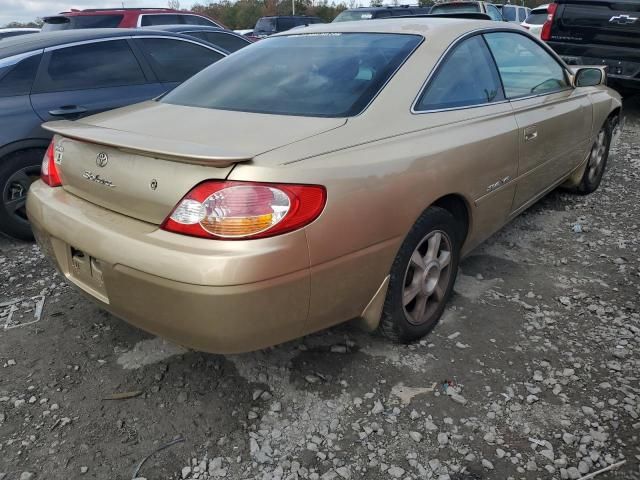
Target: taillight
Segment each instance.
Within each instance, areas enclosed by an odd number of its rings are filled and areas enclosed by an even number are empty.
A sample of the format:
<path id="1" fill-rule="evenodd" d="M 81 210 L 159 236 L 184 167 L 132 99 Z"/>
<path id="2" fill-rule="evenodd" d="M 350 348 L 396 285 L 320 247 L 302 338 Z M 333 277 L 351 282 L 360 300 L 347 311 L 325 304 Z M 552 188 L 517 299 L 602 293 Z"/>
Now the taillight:
<path id="1" fill-rule="evenodd" d="M 547 14 L 548 12 L 547 18 L 542 28 L 541 33 L 541 38 L 543 41 L 547 41 L 551 39 L 551 28 L 556 10 L 557 10 L 558 4 L 554 3 L 550 3 L 547 8 Z"/>
<path id="2" fill-rule="evenodd" d="M 41 177 L 42 181 L 52 187 L 62 186 L 61 179 L 55 161 L 55 141 L 52 140 L 44 156 L 41 168 Z"/>
<path id="3" fill-rule="evenodd" d="M 196 186 L 181 200 L 161 226 L 164 230 L 182 234 L 206 238 L 233 240 L 238 239 L 251 239 L 269 237 L 289 232 L 309 224 L 319 216 L 326 204 L 326 190 L 323 186 L 220 181 L 206 181 Z"/>

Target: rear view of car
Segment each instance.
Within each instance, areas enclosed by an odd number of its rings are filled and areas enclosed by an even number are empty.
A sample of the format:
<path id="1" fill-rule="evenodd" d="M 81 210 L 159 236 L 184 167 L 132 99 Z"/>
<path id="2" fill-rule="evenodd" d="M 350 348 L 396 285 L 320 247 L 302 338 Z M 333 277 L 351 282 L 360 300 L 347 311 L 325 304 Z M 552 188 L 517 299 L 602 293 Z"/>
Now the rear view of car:
<path id="1" fill-rule="evenodd" d="M 386 18 L 402 16 L 422 15 L 429 14 L 431 9 L 429 7 L 409 6 L 404 5 L 402 6 L 368 7 L 363 7 L 344 10 L 332 21 L 335 22 L 354 21 Z"/>
<path id="2" fill-rule="evenodd" d="M 504 20 L 500 11 L 496 6 L 490 3 L 482 1 L 453 1 L 435 4 L 431 9 L 430 14 L 449 14 L 478 13 L 483 13 L 489 15 L 493 21 L 502 21 Z"/>
<path id="3" fill-rule="evenodd" d="M 540 38 L 542 28 L 544 24 L 547 19 L 548 12 L 547 11 L 547 5 L 543 5 L 532 10 L 524 22 L 520 24 L 529 31 L 534 37 Z"/>
<path id="4" fill-rule="evenodd" d="M 559 0 L 548 7 L 548 19 L 542 28 L 541 37 L 569 64 L 575 65 L 594 64 L 608 66 L 608 78 L 619 88 L 640 91 L 640 3 L 636 0 Z"/>

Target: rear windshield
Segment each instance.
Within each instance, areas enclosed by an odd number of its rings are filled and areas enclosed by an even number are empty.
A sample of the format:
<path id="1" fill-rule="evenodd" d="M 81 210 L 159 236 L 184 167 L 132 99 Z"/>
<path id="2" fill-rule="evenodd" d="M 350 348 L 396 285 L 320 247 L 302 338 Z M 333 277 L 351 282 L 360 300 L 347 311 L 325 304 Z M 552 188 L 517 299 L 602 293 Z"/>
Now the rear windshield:
<path id="1" fill-rule="evenodd" d="M 504 5 L 501 10 L 504 20 L 509 21 L 516 21 L 517 19 L 517 11 L 516 7 Z"/>
<path id="2" fill-rule="evenodd" d="M 42 31 L 49 31 L 73 29 L 98 28 L 115 28 L 119 26 L 123 18 L 123 15 L 113 14 L 95 15 L 65 16 L 49 17 L 45 19 L 42 27 Z"/>
<path id="3" fill-rule="evenodd" d="M 239 51 L 199 73 L 165 96 L 161 101 L 165 103 L 206 108 L 271 114 L 326 117 L 348 117 L 360 113 L 421 41 L 422 36 L 399 34 L 348 33 L 326 33 L 293 35 L 269 38 Z"/>
<path id="4" fill-rule="evenodd" d="M 532 25 L 543 25 L 545 22 L 548 16 L 546 12 L 539 11 L 541 12 L 533 12 L 529 15 L 525 21 L 525 23 Z"/>
<path id="5" fill-rule="evenodd" d="M 430 14 L 455 13 L 476 13 L 481 11 L 479 4 L 475 3 L 450 3 L 452 4 L 435 5 L 431 10 Z"/>
<path id="6" fill-rule="evenodd" d="M 254 30 L 257 32 L 263 32 L 272 33 L 276 32 L 276 20 L 273 16 L 269 18 L 260 18 L 257 22 Z"/>

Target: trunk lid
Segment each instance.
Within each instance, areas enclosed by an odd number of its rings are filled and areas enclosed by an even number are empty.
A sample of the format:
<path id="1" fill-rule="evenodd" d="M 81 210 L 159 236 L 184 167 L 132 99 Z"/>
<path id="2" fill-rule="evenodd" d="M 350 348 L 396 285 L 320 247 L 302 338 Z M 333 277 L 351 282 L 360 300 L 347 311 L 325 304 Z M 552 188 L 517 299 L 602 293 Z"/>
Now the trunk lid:
<path id="1" fill-rule="evenodd" d="M 159 225 L 189 190 L 206 179 L 225 179 L 237 162 L 249 162 L 259 154 L 344 125 L 346 119 L 277 116 L 224 111 L 146 102 L 142 104 L 96 115 L 74 122 L 67 121 L 49 122 L 43 126 L 56 134 L 57 164 L 65 190 L 92 203 L 134 218 Z"/>
<path id="2" fill-rule="evenodd" d="M 601 0 L 561 0 L 552 31 L 551 41 L 567 41 L 581 43 L 636 48 L 640 47 L 640 3 L 636 0 L 617 0 L 613 1 Z"/>

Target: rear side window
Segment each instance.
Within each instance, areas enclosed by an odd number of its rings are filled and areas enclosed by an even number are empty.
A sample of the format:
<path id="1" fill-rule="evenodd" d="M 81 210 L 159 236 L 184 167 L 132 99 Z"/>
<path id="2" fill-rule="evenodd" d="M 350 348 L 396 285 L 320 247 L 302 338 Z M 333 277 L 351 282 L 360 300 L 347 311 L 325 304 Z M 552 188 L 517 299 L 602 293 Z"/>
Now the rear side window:
<path id="1" fill-rule="evenodd" d="M 507 21 L 517 21 L 517 8 L 512 6 L 504 5 L 502 8 L 502 17 Z"/>
<path id="2" fill-rule="evenodd" d="M 567 88 L 568 84 L 563 67 L 544 49 L 533 40 L 524 35 L 507 32 L 497 32 L 484 35 L 494 57 L 505 89 L 505 93 L 508 98 L 513 98 L 550 93 Z"/>
<path id="3" fill-rule="evenodd" d="M 152 68 L 160 82 L 181 82 L 213 63 L 223 58 L 222 54 L 191 42 L 179 40 L 149 38 L 135 40 L 141 47 Z"/>
<path id="4" fill-rule="evenodd" d="M 14 65 L 8 67 L 0 68 L 0 97 L 16 96 L 29 94 L 42 56 L 43 55 L 39 54 L 27 58 Z"/>
<path id="5" fill-rule="evenodd" d="M 432 78 L 423 94 L 416 105 L 415 110 L 420 111 L 465 107 L 486 104 L 498 101 L 504 100 L 504 96 L 495 64 L 487 47 L 481 36 L 474 36 L 462 42 L 447 56 Z"/>
<path id="6" fill-rule="evenodd" d="M 421 36 L 402 34 L 354 33 L 333 33 L 328 35 L 292 35 L 268 38 L 235 53 L 220 63 L 212 66 L 167 94 L 161 101 L 165 103 L 206 108 L 271 114 L 328 117 L 346 117 L 356 115 L 364 109 L 421 41 Z"/>
<path id="7" fill-rule="evenodd" d="M 51 52 L 49 63 L 46 70 L 38 81 L 38 92 L 50 92 L 142 84 L 146 83 L 146 79 L 136 58 L 126 40 L 111 40 L 57 49 Z"/>
<path id="8" fill-rule="evenodd" d="M 241 37 L 221 32 L 206 32 L 198 32 L 188 33 L 188 34 L 209 42 L 224 49 L 229 52 L 234 52 L 250 44 L 250 42 Z"/>
<path id="9" fill-rule="evenodd" d="M 196 15 L 182 15 L 183 22 L 186 24 L 191 25 L 214 26 L 220 26 L 207 18 Z"/>
<path id="10" fill-rule="evenodd" d="M 141 26 L 164 25 L 171 25 L 184 23 L 180 20 L 184 15 L 170 14 L 160 14 L 154 15 L 150 14 L 146 14 L 141 16 L 140 22 Z"/>

